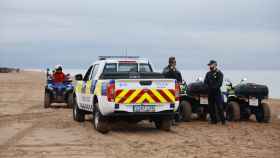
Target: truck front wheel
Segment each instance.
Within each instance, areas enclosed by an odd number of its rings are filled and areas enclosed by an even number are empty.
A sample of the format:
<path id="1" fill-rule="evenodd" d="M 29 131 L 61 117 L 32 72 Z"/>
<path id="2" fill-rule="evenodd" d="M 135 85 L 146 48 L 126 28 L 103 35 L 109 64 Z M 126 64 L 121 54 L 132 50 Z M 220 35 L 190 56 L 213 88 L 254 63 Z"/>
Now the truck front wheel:
<path id="1" fill-rule="evenodd" d="M 85 120 L 85 112 L 81 109 L 79 109 L 76 99 L 75 97 L 73 100 L 73 105 L 74 103 L 73 108 L 73 119 L 76 121 L 80 122 L 84 122 Z"/>

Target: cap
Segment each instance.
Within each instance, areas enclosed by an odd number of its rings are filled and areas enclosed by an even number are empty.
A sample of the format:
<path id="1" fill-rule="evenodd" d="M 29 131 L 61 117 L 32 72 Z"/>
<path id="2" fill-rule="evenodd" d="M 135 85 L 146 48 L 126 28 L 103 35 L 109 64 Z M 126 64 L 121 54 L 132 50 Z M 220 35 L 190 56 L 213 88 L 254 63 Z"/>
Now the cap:
<path id="1" fill-rule="evenodd" d="M 211 65 L 216 64 L 218 63 L 214 60 L 210 60 L 208 64 L 208 66 Z"/>

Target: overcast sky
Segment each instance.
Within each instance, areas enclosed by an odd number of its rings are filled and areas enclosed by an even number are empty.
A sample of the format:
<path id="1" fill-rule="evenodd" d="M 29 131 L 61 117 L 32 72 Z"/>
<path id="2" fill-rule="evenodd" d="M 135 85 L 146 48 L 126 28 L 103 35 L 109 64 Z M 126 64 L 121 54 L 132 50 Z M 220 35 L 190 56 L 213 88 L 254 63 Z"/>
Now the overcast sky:
<path id="1" fill-rule="evenodd" d="M 104 0 L 100 1 L 90 0 L 0 0 L 0 66 L 12 66 L 28 68 L 43 68 L 57 64 L 62 64 L 67 68 L 85 68 L 100 55 L 124 55 L 126 47 L 129 55 L 137 55 L 148 58 L 160 69 L 166 64 L 169 56 L 176 56 L 179 69 L 202 69 L 206 67 L 206 63 L 211 59 L 216 59 L 223 69 L 280 69 L 280 0 L 167 0 Z"/>

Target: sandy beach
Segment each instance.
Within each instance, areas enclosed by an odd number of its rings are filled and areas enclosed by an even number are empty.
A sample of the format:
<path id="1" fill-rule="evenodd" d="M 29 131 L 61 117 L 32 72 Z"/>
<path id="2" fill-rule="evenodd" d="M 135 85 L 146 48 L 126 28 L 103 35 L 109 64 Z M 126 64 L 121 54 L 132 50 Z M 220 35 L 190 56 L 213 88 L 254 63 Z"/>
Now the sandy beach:
<path id="1" fill-rule="evenodd" d="M 121 122 L 115 125 L 110 133 L 105 135 L 99 133 L 94 130 L 92 125 L 90 116 L 87 117 L 87 121 L 81 124 L 73 121 L 72 114 L 72 109 L 64 108 L 63 106 L 57 105 L 52 108 L 44 109 L 43 104 L 45 77 L 44 73 L 36 72 L 22 72 L 18 73 L 0 73 L 0 157 L 3 158 L 27 157 L 25 158 L 50 157 L 68 158 L 93 157 L 117 157 L 122 158 L 126 157 L 141 158 L 156 157 L 154 158 L 173 157 L 215 157 L 219 158 L 224 157 L 230 158 L 243 157 L 259 157 L 272 158 L 279 157 L 280 153 L 280 100 L 270 99 L 269 101 L 272 112 L 272 121 L 268 124 L 264 124 L 256 123 L 253 117 L 247 122 L 240 122 L 230 123 L 226 126 L 219 125 L 211 125 L 206 122 L 196 121 L 185 123 L 180 123 L 174 126 L 171 132 L 165 132 L 157 130 L 154 125 L 148 122 L 142 122 L 135 125 Z"/>

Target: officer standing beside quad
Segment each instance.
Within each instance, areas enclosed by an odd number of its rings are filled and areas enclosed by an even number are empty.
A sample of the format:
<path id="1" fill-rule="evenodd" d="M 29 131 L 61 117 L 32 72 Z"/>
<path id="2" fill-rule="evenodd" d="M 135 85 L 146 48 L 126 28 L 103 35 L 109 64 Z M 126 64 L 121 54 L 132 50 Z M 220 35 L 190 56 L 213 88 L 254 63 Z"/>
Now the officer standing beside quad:
<path id="1" fill-rule="evenodd" d="M 179 83 L 182 83 L 182 76 L 180 71 L 178 69 L 177 71 L 176 65 L 176 61 L 175 57 L 169 57 L 169 65 L 164 68 L 163 70 L 163 74 L 165 77 L 166 78 L 176 79 Z"/>
<path id="2" fill-rule="evenodd" d="M 217 124 L 218 120 L 217 113 L 219 116 L 219 118 L 223 125 L 227 122 L 225 122 L 224 110 L 222 100 L 221 88 L 223 81 L 223 74 L 217 67 L 217 63 L 215 60 L 211 60 L 208 65 L 210 70 L 206 75 L 205 78 L 204 83 L 208 88 L 208 95 L 209 107 L 209 111 L 212 125 L 213 124 Z"/>

